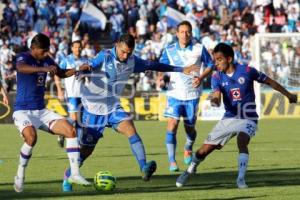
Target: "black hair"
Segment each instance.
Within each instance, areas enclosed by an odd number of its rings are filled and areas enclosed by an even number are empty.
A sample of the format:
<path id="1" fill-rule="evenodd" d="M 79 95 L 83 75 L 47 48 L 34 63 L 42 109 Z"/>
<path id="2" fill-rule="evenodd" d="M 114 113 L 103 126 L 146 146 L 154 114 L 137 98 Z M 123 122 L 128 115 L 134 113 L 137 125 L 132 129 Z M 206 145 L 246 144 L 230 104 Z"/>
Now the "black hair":
<path id="1" fill-rule="evenodd" d="M 218 52 L 222 53 L 225 57 L 230 57 L 234 58 L 234 52 L 231 46 L 227 44 L 223 43 L 218 43 L 220 44 L 217 44 L 213 51 L 213 53 L 217 53 Z"/>
<path id="2" fill-rule="evenodd" d="M 189 30 L 192 31 L 192 26 L 190 22 L 185 20 L 181 22 L 177 25 L 177 31 L 178 31 L 180 26 L 186 25 L 187 26 L 191 29 Z"/>
<path id="3" fill-rule="evenodd" d="M 50 41 L 48 37 L 45 34 L 39 33 L 38 34 L 34 36 L 31 42 L 31 46 L 35 45 L 36 46 L 39 48 L 44 49 L 49 49 L 50 45 Z"/>
<path id="4" fill-rule="evenodd" d="M 133 47 L 134 49 L 135 44 L 135 40 L 133 36 L 131 34 L 127 33 L 123 34 L 119 37 L 119 38 L 117 42 L 120 43 L 125 43 L 128 47 L 132 49 Z"/>

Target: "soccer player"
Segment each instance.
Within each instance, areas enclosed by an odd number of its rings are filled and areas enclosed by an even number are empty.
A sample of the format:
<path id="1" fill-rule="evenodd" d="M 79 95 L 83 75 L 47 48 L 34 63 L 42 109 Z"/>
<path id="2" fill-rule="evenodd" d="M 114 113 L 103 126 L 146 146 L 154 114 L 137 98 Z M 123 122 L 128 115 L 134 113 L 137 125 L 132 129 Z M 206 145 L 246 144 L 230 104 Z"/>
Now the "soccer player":
<path id="1" fill-rule="evenodd" d="M 255 134 L 257 127 L 258 115 L 256 112 L 255 96 L 253 83 L 255 81 L 269 85 L 273 89 L 278 91 L 287 97 L 290 103 L 297 103 L 297 95 L 291 93 L 278 83 L 267 76 L 263 73 L 258 71 L 254 68 L 250 67 L 246 65 L 234 64 L 234 53 L 232 47 L 224 43 L 220 43 L 213 50 L 215 65 L 218 70 L 217 72 L 213 74 L 211 82 L 213 91 L 211 99 L 211 104 L 214 106 L 219 106 L 221 101 L 221 94 L 223 97 L 223 102 L 225 106 L 225 113 L 223 119 L 219 121 L 208 136 L 203 145 L 198 149 L 193 157 L 192 161 L 187 170 L 177 178 L 176 185 L 178 187 L 182 187 L 187 181 L 189 177 L 195 173 L 198 165 L 212 152 L 216 149 L 220 149 L 233 137 L 237 134 L 237 144 L 239 152 L 238 161 L 238 175 L 236 183 L 238 188 L 246 188 L 248 187 L 245 181 L 245 175 L 249 158 L 248 145 L 251 139 Z"/>
<path id="2" fill-rule="evenodd" d="M 79 131 L 78 126 L 77 120 L 78 110 L 79 105 L 81 105 L 81 94 L 80 90 L 82 82 L 83 81 L 74 76 L 72 76 L 64 79 L 65 90 L 65 94 L 67 102 L 67 105 L 70 121 L 75 127 L 76 130 Z M 75 69 L 82 65 L 82 64 L 87 62 L 87 58 L 81 57 L 82 47 L 81 40 L 77 40 L 72 42 L 72 46 L 71 47 L 72 53 L 62 60 L 62 61 L 59 65 L 60 68 L 64 70 L 69 69 Z M 60 79 L 56 75 L 55 79 L 58 92 L 58 96 L 64 96 L 60 85 Z M 58 136 L 58 143 L 60 147 L 64 147 L 64 137 L 62 136 Z"/>
<path id="3" fill-rule="evenodd" d="M 63 135 L 66 139 L 66 150 L 70 162 L 71 174 L 68 180 L 70 183 L 74 183 L 82 185 L 90 185 L 90 183 L 81 176 L 79 169 L 79 146 L 76 135 L 75 130 L 69 122 L 61 116 L 45 108 L 44 100 L 46 73 L 55 74 L 61 77 L 67 77 L 75 74 L 75 70 L 60 70 L 52 59 L 48 56 L 48 52 L 50 44 L 49 38 L 43 34 L 39 33 L 31 40 L 31 50 L 28 52 L 20 53 L 17 57 L 17 90 L 13 116 L 14 122 L 23 138 L 24 138 L 24 143 L 21 148 L 17 173 L 14 180 L 14 188 L 16 192 L 22 192 L 24 187 L 25 170 L 32 155 L 32 151 L 37 141 L 37 134 L 36 129 L 40 129 L 56 135 Z"/>
<path id="4" fill-rule="evenodd" d="M 91 67 L 91 72 L 88 76 L 89 80 L 87 84 L 82 84 L 82 101 L 83 107 L 81 123 L 83 128 L 80 140 L 80 153 L 81 164 L 92 153 L 98 141 L 102 136 L 105 127 L 111 127 L 128 138 L 132 151 L 139 165 L 142 175 L 143 181 L 148 181 L 156 169 L 156 161 L 146 162 L 146 156 L 143 143 L 139 135 L 129 114 L 124 111 L 120 104 L 120 97 L 127 82 L 131 74 L 143 72 L 147 70 L 164 71 L 172 71 L 183 72 L 187 74 L 196 69 L 194 65 L 184 68 L 143 60 L 133 55 L 132 54 L 135 44 L 134 37 L 129 34 L 123 34 L 117 42 L 114 48 L 100 51 L 95 58 L 89 61 L 89 65 L 83 65 Z M 66 170 L 63 185 L 63 191 L 71 191 L 73 187 L 66 181 L 70 170 Z"/>
<path id="5" fill-rule="evenodd" d="M 180 121 L 180 117 L 183 117 L 186 136 L 186 142 L 184 148 L 184 163 L 189 165 L 192 159 L 192 148 L 197 135 L 195 128 L 195 124 L 197 119 L 197 113 L 199 101 L 202 89 L 200 85 L 203 79 L 211 73 L 213 68 L 213 63 L 210 55 L 206 49 L 202 44 L 196 42 L 192 42 L 192 27 L 189 21 L 183 21 L 177 25 L 177 34 L 178 42 L 170 45 L 164 50 L 160 60 L 161 63 L 176 65 L 183 67 L 195 63 L 201 67 L 202 63 L 205 68 L 203 72 L 200 76 L 198 71 L 195 75 L 195 80 L 193 76 L 180 73 L 170 73 L 170 83 L 166 94 L 167 96 L 167 106 L 163 115 L 168 118 L 166 137 L 165 141 L 168 154 L 169 164 L 169 171 L 179 171 L 175 157 L 177 140 L 176 137 L 178 126 Z"/>

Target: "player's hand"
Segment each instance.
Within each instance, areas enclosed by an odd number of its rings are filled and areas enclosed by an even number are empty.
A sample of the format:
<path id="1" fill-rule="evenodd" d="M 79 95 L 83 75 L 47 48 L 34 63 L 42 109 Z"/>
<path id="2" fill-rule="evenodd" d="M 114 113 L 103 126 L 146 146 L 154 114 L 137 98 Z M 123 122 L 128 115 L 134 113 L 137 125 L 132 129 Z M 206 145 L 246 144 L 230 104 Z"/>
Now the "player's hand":
<path id="1" fill-rule="evenodd" d="M 3 102 L 5 105 L 9 105 L 9 101 L 7 96 L 5 94 L 3 97 Z"/>
<path id="2" fill-rule="evenodd" d="M 297 103 L 298 96 L 296 94 L 292 94 L 287 98 L 289 99 L 289 103 Z"/>
<path id="3" fill-rule="evenodd" d="M 202 81 L 202 79 L 200 77 L 194 76 L 192 82 L 192 86 L 195 88 L 199 87 Z"/>
<path id="4" fill-rule="evenodd" d="M 212 107 L 219 107 L 220 106 L 220 102 L 218 98 L 214 97 L 215 98 L 211 98 L 210 101 Z"/>
<path id="5" fill-rule="evenodd" d="M 84 64 L 79 67 L 79 71 L 91 71 L 92 67 L 91 66 L 87 64 Z"/>
<path id="6" fill-rule="evenodd" d="M 198 72 L 200 71 L 200 67 L 194 64 L 186 67 L 184 67 L 183 72 L 183 73 L 187 75 L 191 75 L 193 71 Z"/>
<path id="7" fill-rule="evenodd" d="M 57 66 L 53 65 L 47 67 L 43 67 L 45 68 L 45 72 L 51 73 L 49 74 L 51 75 L 55 75 L 57 72 L 58 71 Z"/>

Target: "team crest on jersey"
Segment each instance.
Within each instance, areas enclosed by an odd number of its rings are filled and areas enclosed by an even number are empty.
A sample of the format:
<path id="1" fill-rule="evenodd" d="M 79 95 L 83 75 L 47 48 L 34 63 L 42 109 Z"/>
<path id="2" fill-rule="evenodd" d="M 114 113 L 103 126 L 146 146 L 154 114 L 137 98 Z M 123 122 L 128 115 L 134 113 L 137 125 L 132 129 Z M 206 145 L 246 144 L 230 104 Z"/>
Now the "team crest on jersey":
<path id="1" fill-rule="evenodd" d="M 232 88 L 234 89 L 230 89 L 230 93 L 233 101 L 236 101 L 241 100 L 241 95 L 240 88 Z"/>
<path id="2" fill-rule="evenodd" d="M 44 86 L 44 75 L 39 75 L 37 79 L 37 86 Z"/>
<path id="3" fill-rule="evenodd" d="M 240 77 L 239 76 L 238 81 L 240 84 L 244 84 L 245 82 L 245 78 L 244 77 Z"/>

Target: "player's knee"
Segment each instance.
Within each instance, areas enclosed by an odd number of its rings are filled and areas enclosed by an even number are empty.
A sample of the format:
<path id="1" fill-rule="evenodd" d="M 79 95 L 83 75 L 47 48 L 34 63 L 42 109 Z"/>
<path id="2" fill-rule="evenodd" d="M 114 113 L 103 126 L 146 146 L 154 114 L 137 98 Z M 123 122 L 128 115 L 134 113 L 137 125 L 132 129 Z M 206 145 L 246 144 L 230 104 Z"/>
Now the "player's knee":
<path id="1" fill-rule="evenodd" d="M 37 136 L 35 135 L 29 135 L 31 136 L 27 136 L 25 139 L 25 141 L 28 145 L 33 147 L 34 146 L 35 146 L 37 140 Z"/>
<path id="2" fill-rule="evenodd" d="M 184 125 L 186 133 L 191 133 L 192 135 L 192 133 L 196 134 L 196 131 L 194 126 L 185 125 L 185 127 Z"/>
<path id="3" fill-rule="evenodd" d="M 76 137 L 76 132 L 74 127 L 72 126 L 71 126 L 64 131 L 64 136 L 67 138 L 72 138 Z"/>
<path id="4" fill-rule="evenodd" d="M 175 119 L 172 119 L 172 118 L 168 120 L 168 125 L 167 129 L 170 131 L 176 131 L 178 127 L 179 121 Z"/>
<path id="5" fill-rule="evenodd" d="M 247 146 L 250 140 L 250 137 L 245 133 L 242 132 L 238 134 L 237 138 L 237 142 L 239 146 Z"/>

